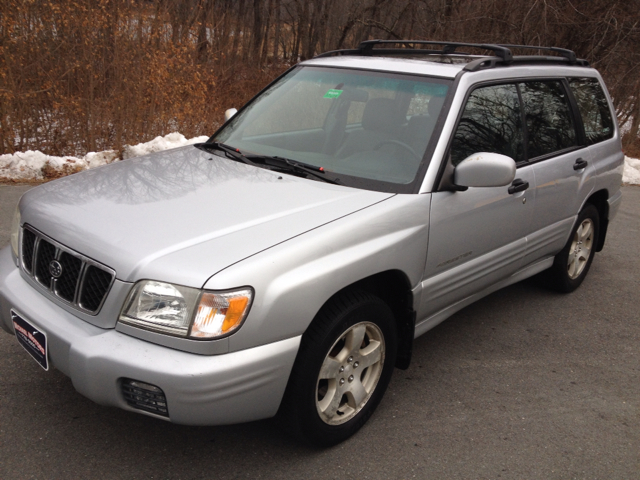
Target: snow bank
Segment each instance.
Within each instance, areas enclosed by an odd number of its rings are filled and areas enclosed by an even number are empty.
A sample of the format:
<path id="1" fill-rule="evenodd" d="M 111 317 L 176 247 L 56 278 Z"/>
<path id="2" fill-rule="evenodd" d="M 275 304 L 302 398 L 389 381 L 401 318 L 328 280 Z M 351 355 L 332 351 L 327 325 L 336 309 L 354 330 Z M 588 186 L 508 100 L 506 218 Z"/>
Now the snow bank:
<path id="1" fill-rule="evenodd" d="M 202 136 L 187 140 L 181 133 L 174 132 L 162 137 L 159 136 L 149 142 L 143 143 L 133 146 L 128 145 L 124 147 L 122 156 L 123 160 L 156 152 L 195 143 L 205 142 L 210 137 Z"/>
<path id="2" fill-rule="evenodd" d="M 623 174 L 623 183 L 629 184 L 640 185 L 640 160 L 627 157 L 625 157 L 625 162 Z"/>
<path id="3" fill-rule="evenodd" d="M 62 174 L 69 174 L 107 164 L 118 160 L 118 154 L 114 149 L 101 152 L 91 152 L 82 157 L 66 156 L 60 157 L 47 155 L 39 151 L 31 151 L 0 155 L 0 180 L 24 181 L 41 180 L 45 178 L 43 168 L 53 170 Z M 149 142 L 143 143 L 133 146 L 125 145 L 122 156 L 124 160 L 154 152 L 179 147 L 184 145 L 206 141 L 209 137 L 205 136 L 187 139 L 179 133 L 175 132 L 162 137 L 157 137 Z"/>
<path id="4" fill-rule="evenodd" d="M 40 180 L 44 178 L 43 168 L 47 166 L 51 169 L 64 173 L 73 173 L 79 171 L 113 162 L 117 159 L 118 155 L 116 151 L 111 150 L 100 152 L 91 152 L 83 157 L 79 157 L 67 156 L 61 157 L 46 155 L 39 151 L 30 151 L 11 154 L 0 155 L 0 179 L 5 179 L 17 181 L 21 181 Z"/>

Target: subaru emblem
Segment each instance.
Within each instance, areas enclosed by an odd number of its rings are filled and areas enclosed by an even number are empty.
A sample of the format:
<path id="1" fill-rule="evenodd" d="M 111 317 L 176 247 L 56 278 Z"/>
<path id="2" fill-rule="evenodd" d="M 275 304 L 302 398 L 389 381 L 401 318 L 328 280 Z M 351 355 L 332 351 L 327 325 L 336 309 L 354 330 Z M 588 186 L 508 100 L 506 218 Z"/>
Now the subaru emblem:
<path id="1" fill-rule="evenodd" d="M 60 278 L 63 272 L 63 268 L 61 264 L 56 260 L 52 260 L 49 264 L 49 272 L 51 276 L 55 279 L 56 279 Z"/>

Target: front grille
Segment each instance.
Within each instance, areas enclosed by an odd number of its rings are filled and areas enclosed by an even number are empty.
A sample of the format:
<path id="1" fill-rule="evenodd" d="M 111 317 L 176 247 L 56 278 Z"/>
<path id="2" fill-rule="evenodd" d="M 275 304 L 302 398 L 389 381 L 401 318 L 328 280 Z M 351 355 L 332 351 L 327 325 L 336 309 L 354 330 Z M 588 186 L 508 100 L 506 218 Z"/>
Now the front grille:
<path id="1" fill-rule="evenodd" d="M 59 261 L 63 267 L 63 272 L 56 282 L 56 293 L 62 298 L 69 302 L 73 302 L 75 298 L 75 295 L 83 265 L 81 260 L 65 251 L 63 251 L 60 255 Z M 93 311 L 94 309 L 88 309 Z"/>
<path id="2" fill-rule="evenodd" d="M 32 272 L 34 250 L 36 238 L 35 234 L 29 230 L 25 229 L 23 231 L 23 239 L 22 252 L 23 264 L 24 268 L 28 273 Z"/>
<path id="3" fill-rule="evenodd" d="M 112 280 L 112 275 L 109 273 L 95 266 L 92 265 L 87 268 L 83 287 L 80 297 L 80 305 L 84 308 L 91 311 L 96 310 L 100 305 L 105 292 L 108 290 Z"/>
<path id="4" fill-rule="evenodd" d="M 154 385 L 130 379 L 121 379 L 121 387 L 122 395 L 129 406 L 159 415 L 169 417 L 166 397 L 162 389 Z"/>
<path id="5" fill-rule="evenodd" d="M 52 279 L 49 269 L 50 262 L 55 259 L 56 254 L 56 250 L 55 246 L 45 240 L 41 239 L 38 246 L 36 256 L 35 277 L 39 283 L 48 288 L 50 288 Z"/>
<path id="6" fill-rule="evenodd" d="M 92 314 L 97 314 L 115 278 L 115 271 L 65 247 L 29 226 L 23 228 L 21 256 L 23 270 L 37 281 L 40 286 L 77 309 Z M 52 276 L 52 269 L 56 276 Z"/>

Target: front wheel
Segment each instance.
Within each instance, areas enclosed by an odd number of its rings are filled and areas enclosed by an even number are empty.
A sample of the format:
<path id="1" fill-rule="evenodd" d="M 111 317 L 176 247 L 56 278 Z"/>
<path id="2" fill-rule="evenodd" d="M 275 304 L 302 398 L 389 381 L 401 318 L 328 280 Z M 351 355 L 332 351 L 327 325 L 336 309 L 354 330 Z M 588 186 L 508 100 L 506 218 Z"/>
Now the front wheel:
<path id="1" fill-rule="evenodd" d="M 549 271 L 551 281 L 556 290 L 563 292 L 571 292 L 578 288 L 586 276 L 593 260 L 598 239 L 599 231 L 599 214 L 595 206 L 588 204 L 581 211 L 567 243 L 563 249 L 556 257 L 553 265 Z"/>
<path id="2" fill-rule="evenodd" d="M 362 291 L 348 291 L 340 294 L 328 302 L 318 314 L 303 337 L 281 408 L 281 414 L 297 434 L 312 443 L 321 446 L 329 446 L 341 442 L 355 433 L 369 418 L 380 401 L 389 382 L 395 363 L 397 340 L 393 314 L 387 305 L 377 297 Z"/>

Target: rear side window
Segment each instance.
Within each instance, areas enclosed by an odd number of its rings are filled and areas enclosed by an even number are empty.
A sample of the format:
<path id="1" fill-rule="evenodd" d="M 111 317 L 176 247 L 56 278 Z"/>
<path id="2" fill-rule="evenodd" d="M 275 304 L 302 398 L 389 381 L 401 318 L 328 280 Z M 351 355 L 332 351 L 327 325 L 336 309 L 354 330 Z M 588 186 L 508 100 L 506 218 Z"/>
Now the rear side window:
<path id="1" fill-rule="evenodd" d="M 521 116 L 516 85 L 511 84 L 478 88 L 472 92 L 468 99 L 461 119 L 455 133 L 451 148 L 451 159 L 454 166 L 470 155 L 481 152 L 499 153 L 511 157 L 517 162 L 524 160 L 523 136 Z"/>
<path id="2" fill-rule="evenodd" d="M 613 121 L 607 99 L 598 80 L 594 78 L 573 78 L 568 80 L 575 98 L 583 121 L 587 142 L 590 145 L 600 142 L 613 137 L 614 129 Z"/>
<path id="3" fill-rule="evenodd" d="M 577 145 L 576 133 L 569 103 L 564 87 L 560 81 L 534 81 L 520 84 L 524 106 L 528 137 L 527 145 L 529 158 L 531 159 L 570 148 Z"/>

